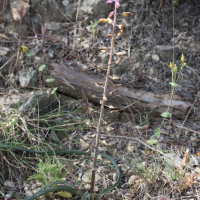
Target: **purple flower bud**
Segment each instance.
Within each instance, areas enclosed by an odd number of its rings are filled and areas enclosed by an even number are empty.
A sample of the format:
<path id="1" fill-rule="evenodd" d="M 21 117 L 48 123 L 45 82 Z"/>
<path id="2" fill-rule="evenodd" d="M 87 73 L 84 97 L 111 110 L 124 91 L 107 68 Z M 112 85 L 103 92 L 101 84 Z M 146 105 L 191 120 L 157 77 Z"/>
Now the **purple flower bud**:
<path id="1" fill-rule="evenodd" d="M 120 5 L 120 1 L 118 0 L 116 0 L 116 7 L 118 10 L 121 6 Z"/>
<path id="2" fill-rule="evenodd" d="M 107 5 L 111 5 L 113 2 L 113 0 L 108 0 L 107 3 Z"/>
<path id="3" fill-rule="evenodd" d="M 109 16 L 108 17 L 108 18 L 112 18 L 114 15 L 114 11 L 110 12 Z"/>

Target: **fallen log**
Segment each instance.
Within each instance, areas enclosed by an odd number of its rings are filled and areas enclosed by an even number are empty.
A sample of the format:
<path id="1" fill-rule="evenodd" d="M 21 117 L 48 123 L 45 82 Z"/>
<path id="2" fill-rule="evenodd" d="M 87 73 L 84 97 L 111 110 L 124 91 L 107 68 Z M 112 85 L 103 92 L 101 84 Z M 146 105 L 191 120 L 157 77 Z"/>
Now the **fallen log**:
<path id="1" fill-rule="evenodd" d="M 48 76 L 55 79 L 52 83 L 53 87 L 58 87 L 57 91 L 66 95 L 79 99 L 81 100 L 83 91 L 89 102 L 93 102 L 94 104 L 99 105 L 102 97 L 103 91 L 103 84 L 105 80 L 105 75 L 100 75 L 88 72 L 72 69 L 62 64 L 52 63 L 49 67 L 48 71 Z M 170 97 L 171 93 L 165 94 L 156 94 L 135 89 L 133 86 L 126 87 L 122 82 L 122 86 L 117 87 L 110 81 L 108 85 L 108 90 L 106 106 L 111 105 L 115 107 L 119 110 L 127 109 L 125 110 L 131 109 L 133 113 L 140 112 L 142 113 L 151 111 L 154 108 L 152 115 L 159 117 L 162 112 L 166 112 L 170 101 Z M 190 101 L 184 99 L 180 96 L 178 94 L 174 94 L 172 104 L 172 112 L 173 116 L 180 117 L 184 118 L 187 114 L 192 104 Z"/>

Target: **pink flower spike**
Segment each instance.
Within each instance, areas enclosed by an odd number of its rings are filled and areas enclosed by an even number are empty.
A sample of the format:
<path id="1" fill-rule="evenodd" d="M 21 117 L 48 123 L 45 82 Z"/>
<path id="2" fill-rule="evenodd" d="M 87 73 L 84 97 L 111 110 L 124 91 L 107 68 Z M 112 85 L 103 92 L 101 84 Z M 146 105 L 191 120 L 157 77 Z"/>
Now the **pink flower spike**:
<path id="1" fill-rule="evenodd" d="M 107 5 L 111 5 L 113 2 L 113 0 L 108 0 L 107 3 Z"/>
<path id="2" fill-rule="evenodd" d="M 118 10 L 121 6 L 120 5 L 120 1 L 118 0 L 116 0 L 116 7 Z"/>

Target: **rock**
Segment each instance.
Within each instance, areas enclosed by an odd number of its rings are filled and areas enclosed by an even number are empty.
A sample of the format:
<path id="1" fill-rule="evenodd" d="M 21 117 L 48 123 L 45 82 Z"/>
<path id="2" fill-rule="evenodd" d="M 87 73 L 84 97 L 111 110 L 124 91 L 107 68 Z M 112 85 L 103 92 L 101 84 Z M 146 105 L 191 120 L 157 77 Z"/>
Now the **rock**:
<path id="1" fill-rule="evenodd" d="M 154 61 L 158 62 L 159 60 L 159 56 L 156 54 L 154 54 L 151 56 Z"/>
<path id="2" fill-rule="evenodd" d="M 0 46 L 0 56 L 4 56 L 7 55 L 7 54 L 9 50 L 9 48 L 4 47 Z"/>
<path id="3" fill-rule="evenodd" d="M 56 31 L 60 29 L 61 29 L 61 27 L 59 23 L 54 22 L 51 22 L 47 23 L 47 30 L 51 30 Z"/>
<path id="4" fill-rule="evenodd" d="M 63 2 L 62 0 L 62 4 L 65 6 L 68 6 L 69 2 L 69 0 L 65 0 Z"/>
<path id="5" fill-rule="evenodd" d="M 89 147 L 89 144 L 87 143 L 82 139 L 80 139 L 81 148 L 84 149 Z"/>
<path id="6" fill-rule="evenodd" d="M 36 106 L 39 106 L 37 105 L 38 103 L 40 107 L 45 105 L 49 105 L 48 104 L 51 100 L 52 95 L 51 93 L 51 89 L 46 90 L 48 91 L 41 93 L 43 94 L 34 94 L 29 98 L 27 102 L 22 105 L 19 109 L 20 110 L 32 109 Z"/>
<path id="7" fill-rule="evenodd" d="M 37 71 L 33 69 L 33 67 L 28 68 L 30 69 L 23 69 L 19 71 L 19 81 L 21 86 L 24 87 L 30 86 L 37 87 L 38 83 L 38 75 Z"/>
<path id="8" fill-rule="evenodd" d="M 11 189 L 15 190 L 16 189 L 15 185 L 12 181 L 6 180 L 4 183 L 4 185 L 10 188 Z"/>
<path id="9" fill-rule="evenodd" d="M 34 190 L 36 188 L 36 184 L 32 184 L 31 186 L 31 190 Z"/>
<path id="10" fill-rule="evenodd" d="M 168 155 L 167 153 L 165 157 L 164 155 L 164 159 L 168 165 L 171 165 L 172 167 L 175 166 L 180 168 L 180 167 L 185 165 L 182 159 L 177 155 L 173 153 L 168 153 Z M 172 158 L 174 160 L 171 160 Z M 171 159 L 169 159 L 170 157 Z"/>
<path id="11" fill-rule="evenodd" d="M 127 152 L 134 152 L 135 150 L 135 146 L 130 140 L 126 148 L 127 150 Z"/>
<path id="12" fill-rule="evenodd" d="M 9 82 L 12 86 L 16 86 L 16 84 L 19 80 L 19 76 L 17 75 L 13 75 L 15 74 L 11 73 L 8 78 L 8 84 Z"/>
<path id="13" fill-rule="evenodd" d="M 33 192 L 32 194 L 32 191 L 28 190 L 25 192 L 26 197 L 28 197 L 32 196 Z"/>
<path id="14" fill-rule="evenodd" d="M 145 54 L 145 59 L 149 59 L 150 57 L 150 53 L 146 53 L 148 54 Z"/>
<path id="15" fill-rule="evenodd" d="M 120 164 L 118 165 L 121 169 L 121 171 L 126 172 L 129 168 L 130 167 L 125 164 Z"/>
<path id="16" fill-rule="evenodd" d="M 5 200 L 6 200 L 10 199 L 13 195 L 11 191 L 9 193 L 5 195 Z"/>
<path id="17" fill-rule="evenodd" d="M 90 183 L 91 182 L 92 170 L 88 170 L 87 173 L 86 171 L 82 177 L 82 181 L 86 183 Z M 95 182 L 98 182 L 101 178 L 96 172 L 95 177 Z"/>
<path id="18" fill-rule="evenodd" d="M 117 180 L 117 176 L 118 176 L 116 172 L 114 173 L 113 174 L 113 181 L 116 181 Z"/>
<path id="19" fill-rule="evenodd" d="M 90 189 L 91 188 L 91 184 L 86 184 L 85 187 L 86 189 Z M 94 191 L 97 192 L 99 191 L 99 188 L 96 186 L 94 186 Z M 95 176 L 95 178 L 96 178 L 96 177 Z"/>
<path id="20" fill-rule="evenodd" d="M 129 185 L 133 184 L 134 181 L 138 179 L 138 177 L 134 175 L 133 175 L 129 178 L 128 183 L 129 184 L 131 184 Z"/>
<path id="21" fill-rule="evenodd" d="M 89 67 L 85 64 L 81 63 L 83 62 L 78 61 L 76 64 L 84 70 L 88 69 Z"/>
<path id="22" fill-rule="evenodd" d="M 141 65 L 140 62 L 138 62 L 134 64 L 132 69 L 133 71 L 139 68 L 140 68 Z"/>
<path id="23" fill-rule="evenodd" d="M 77 12 L 78 3 L 75 3 L 67 5 L 65 9 L 66 11 L 66 15 L 72 16 L 71 15 L 75 14 L 76 10 Z"/>
<path id="24" fill-rule="evenodd" d="M 173 47 L 173 46 L 157 45 L 156 50 L 157 53 L 162 61 L 168 62 L 168 63 L 172 61 L 173 57 L 173 48 L 174 50 L 174 54 L 175 58 L 177 57 L 180 52 L 180 51 L 178 46 Z"/>
<path id="25" fill-rule="evenodd" d="M 28 2 L 23 2 L 23 0 L 14 0 L 16 1 L 11 1 L 10 4 L 11 10 L 13 17 L 14 20 L 16 21 L 20 21 L 24 16 L 27 12 L 29 10 L 30 4 L 29 6 Z M 22 16 L 21 14 L 22 11 Z"/>
<path id="26" fill-rule="evenodd" d="M 101 18 L 106 16 L 112 11 L 112 7 L 107 5 L 104 1 L 100 0 L 85 0 L 81 2 L 80 9 L 79 18 L 85 18 L 89 20 L 95 21 Z M 95 15 L 95 20 L 94 18 Z"/>

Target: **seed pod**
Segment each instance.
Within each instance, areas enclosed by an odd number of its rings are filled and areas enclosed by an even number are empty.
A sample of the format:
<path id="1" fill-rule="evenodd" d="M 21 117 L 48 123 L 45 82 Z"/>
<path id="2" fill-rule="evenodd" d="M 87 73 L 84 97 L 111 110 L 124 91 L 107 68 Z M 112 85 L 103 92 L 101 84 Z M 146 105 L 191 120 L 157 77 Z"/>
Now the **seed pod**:
<path id="1" fill-rule="evenodd" d="M 114 75 L 113 77 L 109 76 L 112 80 L 120 80 L 120 77 L 118 77 Z"/>
<path id="2" fill-rule="evenodd" d="M 112 109 L 111 114 L 113 114 L 119 111 L 120 110 L 113 110 Z"/>
<path id="3" fill-rule="evenodd" d="M 108 18 L 108 23 L 111 24 L 113 23 L 112 19 Z"/>
<path id="4" fill-rule="evenodd" d="M 124 12 L 123 11 L 122 16 L 129 17 L 131 16 L 131 13 L 129 12 Z"/>
<path id="5" fill-rule="evenodd" d="M 126 26 L 122 25 L 117 26 L 122 30 L 125 31 L 126 30 Z"/>
<path id="6" fill-rule="evenodd" d="M 114 87 L 116 88 L 122 86 L 122 84 L 115 84 Z"/>
<path id="7" fill-rule="evenodd" d="M 107 47 L 98 47 L 99 50 L 107 50 Z"/>
<path id="8" fill-rule="evenodd" d="M 123 30 L 119 30 L 121 31 L 117 34 L 117 37 L 119 37 L 125 33 Z"/>
<path id="9" fill-rule="evenodd" d="M 98 22 L 103 23 L 107 23 L 108 21 L 108 19 L 102 18 L 98 20 L 100 21 Z"/>
<path id="10" fill-rule="evenodd" d="M 124 57 L 120 57 L 116 62 L 116 64 L 119 64 L 120 62 L 123 58 Z"/>
<path id="11" fill-rule="evenodd" d="M 112 34 L 107 34 L 106 37 L 108 38 L 112 38 Z"/>
<path id="12" fill-rule="evenodd" d="M 114 95 L 112 94 L 118 91 L 116 90 L 112 91 L 108 94 L 110 95 Z"/>
<path id="13" fill-rule="evenodd" d="M 115 53 L 116 55 L 121 56 L 126 55 L 126 52 L 119 52 Z"/>
<path id="14" fill-rule="evenodd" d="M 189 149 L 187 149 L 185 154 L 185 158 L 184 156 L 183 161 L 185 165 L 189 164 L 190 160 L 189 151 Z"/>

